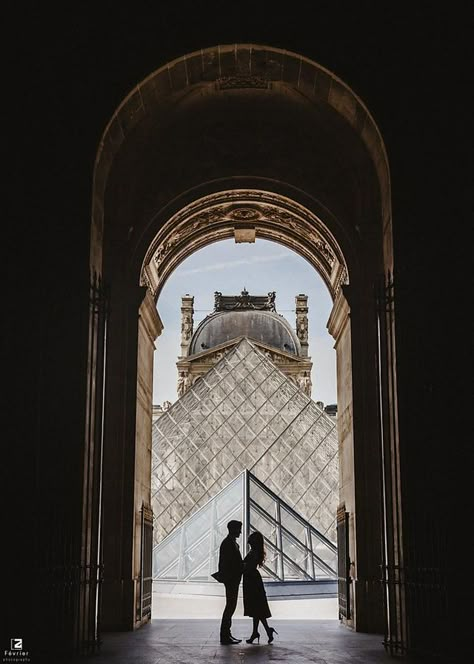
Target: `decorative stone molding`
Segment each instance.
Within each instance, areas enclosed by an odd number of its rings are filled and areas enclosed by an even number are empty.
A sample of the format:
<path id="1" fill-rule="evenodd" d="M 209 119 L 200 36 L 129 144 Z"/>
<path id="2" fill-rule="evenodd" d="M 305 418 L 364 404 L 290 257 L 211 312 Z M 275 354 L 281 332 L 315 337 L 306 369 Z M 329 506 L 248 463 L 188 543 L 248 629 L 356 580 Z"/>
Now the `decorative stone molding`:
<path id="1" fill-rule="evenodd" d="M 174 269 L 193 251 L 219 240 L 233 237 L 238 241 L 253 241 L 258 237 L 279 242 L 295 251 L 308 260 L 323 278 L 334 299 L 342 283 L 346 283 L 348 272 L 342 252 L 335 239 L 321 220 L 307 208 L 285 197 L 269 192 L 260 190 L 234 189 L 202 197 L 179 211 L 166 222 L 153 240 L 142 264 L 141 283 L 149 285 L 156 299 L 163 285 Z"/>
<path id="2" fill-rule="evenodd" d="M 328 331 L 335 340 L 336 345 L 345 327 L 349 320 L 350 312 L 350 307 L 344 294 L 342 289 L 340 289 L 337 296 L 327 324 Z"/>
<path id="3" fill-rule="evenodd" d="M 255 221 L 261 218 L 261 212 L 254 208 L 246 207 L 244 208 L 238 208 L 234 209 L 229 212 L 229 216 L 234 219 L 238 221 Z"/>
<path id="4" fill-rule="evenodd" d="M 153 344 L 157 338 L 161 333 L 163 329 L 163 324 L 157 311 L 151 291 L 148 288 L 139 309 L 139 315 L 144 327 L 144 329 L 152 344 Z"/>
<path id="5" fill-rule="evenodd" d="M 214 296 L 214 312 L 221 311 L 248 310 L 262 310 L 276 312 L 275 303 L 276 294 L 275 291 L 268 292 L 266 296 L 258 296 L 250 295 L 244 287 L 240 295 L 236 295 L 228 296 L 224 295 L 219 291 L 215 291 Z"/>

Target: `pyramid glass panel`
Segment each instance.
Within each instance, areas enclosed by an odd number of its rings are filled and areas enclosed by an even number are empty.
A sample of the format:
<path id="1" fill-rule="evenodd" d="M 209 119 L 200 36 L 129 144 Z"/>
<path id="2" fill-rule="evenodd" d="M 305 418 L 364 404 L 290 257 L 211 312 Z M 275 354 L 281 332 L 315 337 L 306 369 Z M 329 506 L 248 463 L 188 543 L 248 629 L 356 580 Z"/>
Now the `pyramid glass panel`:
<path id="1" fill-rule="evenodd" d="M 251 473 L 244 471 L 153 548 L 153 573 L 156 580 L 199 581 L 212 581 L 211 574 L 217 570 L 220 543 L 228 535 L 227 524 L 230 520 L 238 520 L 243 522 L 242 555 L 246 553 L 248 535 L 254 531 L 260 531 L 264 537 L 266 557 L 261 573 L 266 582 L 312 581 L 323 578 L 336 579 L 337 553 L 335 546 L 271 491 Z"/>
<path id="2" fill-rule="evenodd" d="M 153 424 L 152 477 L 152 505 L 155 516 L 154 544 L 158 544 L 181 522 L 192 516 L 209 496 L 213 497 L 244 470 L 248 470 L 300 514 L 303 519 L 309 521 L 330 541 L 336 542 L 336 515 L 338 500 L 338 446 L 335 421 L 307 396 L 249 339 L 244 338 L 228 352 Z M 180 497 L 184 488 L 187 498 Z"/>
<path id="3" fill-rule="evenodd" d="M 227 534 L 226 524 L 232 519 L 243 520 L 243 478 L 239 476 L 174 530 L 171 534 L 164 538 L 153 550 L 153 570 L 154 578 L 159 579 L 193 580 L 202 579 L 208 580 L 211 573 L 217 569 L 216 562 L 220 543 Z M 170 568 L 177 576 L 170 576 Z"/>

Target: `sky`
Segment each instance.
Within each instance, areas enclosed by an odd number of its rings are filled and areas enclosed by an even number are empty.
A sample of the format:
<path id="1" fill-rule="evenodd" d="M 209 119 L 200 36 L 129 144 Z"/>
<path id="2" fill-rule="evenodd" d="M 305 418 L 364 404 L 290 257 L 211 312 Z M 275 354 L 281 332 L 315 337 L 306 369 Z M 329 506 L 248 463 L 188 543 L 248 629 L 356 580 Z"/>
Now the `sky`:
<path id="1" fill-rule="evenodd" d="M 194 331 L 202 319 L 213 311 L 215 290 L 225 295 L 238 295 L 245 287 L 251 295 L 265 295 L 270 291 L 276 291 L 275 303 L 277 312 L 282 314 L 295 329 L 295 295 L 302 293 L 308 295 L 309 354 L 313 362 L 312 375 L 312 400 L 322 401 L 324 405 L 337 403 L 336 394 L 336 358 L 333 338 L 329 335 L 326 326 L 332 307 L 332 301 L 326 286 L 316 270 L 304 259 L 293 251 L 273 242 L 259 239 L 254 243 L 236 244 L 233 239 L 214 243 L 196 252 L 180 264 L 165 283 L 157 303 L 157 309 L 164 325 L 163 333 L 155 341 L 153 395 L 153 401 L 155 405 L 168 401 L 174 403 L 176 399 L 177 373 L 176 362 L 180 352 L 181 324 L 181 297 L 186 294 L 194 295 Z"/>

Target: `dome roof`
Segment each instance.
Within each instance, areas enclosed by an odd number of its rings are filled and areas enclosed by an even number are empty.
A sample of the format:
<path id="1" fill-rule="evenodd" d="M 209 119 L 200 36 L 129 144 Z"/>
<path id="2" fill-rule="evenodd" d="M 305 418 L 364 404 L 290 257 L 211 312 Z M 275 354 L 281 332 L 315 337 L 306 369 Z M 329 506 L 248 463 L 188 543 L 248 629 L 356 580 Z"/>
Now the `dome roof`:
<path id="1" fill-rule="evenodd" d="M 237 310 L 233 311 L 218 311 L 208 316 L 200 323 L 192 337 L 189 347 L 188 355 L 199 353 L 242 336 L 248 337 L 274 347 L 279 350 L 299 356 L 301 352 L 301 346 L 295 331 L 291 327 L 288 321 L 282 315 L 266 310 Z"/>

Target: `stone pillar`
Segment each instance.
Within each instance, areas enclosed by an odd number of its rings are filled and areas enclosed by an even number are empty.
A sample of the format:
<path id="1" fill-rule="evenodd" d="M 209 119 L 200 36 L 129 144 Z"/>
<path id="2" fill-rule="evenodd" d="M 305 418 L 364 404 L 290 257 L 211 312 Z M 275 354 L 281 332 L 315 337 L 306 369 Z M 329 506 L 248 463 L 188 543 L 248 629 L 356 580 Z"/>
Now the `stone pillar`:
<path id="1" fill-rule="evenodd" d="M 134 595 L 133 604 L 137 609 L 140 602 L 142 515 L 142 507 L 151 508 L 152 433 L 153 407 L 153 359 L 156 339 L 161 333 L 163 329 L 163 324 L 156 309 L 152 293 L 148 289 L 139 309 L 138 328 L 137 398 L 136 409 L 135 464 L 134 511 L 135 515 L 134 526 L 133 574 L 134 588 Z M 135 615 L 135 627 L 140 626 L 139 611 Z"/>
<path id="2" fill-rule="evenodd" d="M 181 357 L 185 357 L 188 353 L 189 344 L 193 333 L 193 318 L 194 310 L 193 306 L 194 302 L 194 297 L 187 294 L 182 297 L 181 314 Z"/>
<path id="3" fill-rule="evenodd" d="M 301 345 L 302 357 L 308 357 L 308 307 L 307 305 L 308 295 L 300 294 L 295 297 L 296 307 L 296 332 Z"/>
<path id="4" fill-rule="evenodd" d="M 349 514 L 348 554 L 351 561 L 351 575 L 353 576 L 357 553 L 355 537 L 355 512 L 354 461 L 352 377 L 352 359 L 350 313 L 348 302 L 340 289 L 336 299 L 327 324 L 328 331 L 335 340 L 337 383 L 337 393 L 338 415 L 337 422 L 339 461 L 339 507 Z M 350 584 L 348 601 L 350 609 L 350 618 L 345 620 L 348 625 L 355 626 L 355 612 L 356 608 L 353 595 L 354 587 Z"/>
<path id="5" fill-rule="evenodd" d="M 374 304 L 370 297 L 371 289 L 361 283 L 356 287 L 347 285 L 342 287 L 336 298 L 327 326 L 335 341 L 337 365 L 337 388 L 340 490 L 340 508 L 349 513 L 349 527 L 350 588 L 349 592 L 350 616 L 345 622 L 357 631 L 383 633 L 384 627 L 383 601 L 380 582 L 381 574 L 381 504 L 379 434 L 376 410 L 378 405 L 376 392 L 374 328 L 373 324 Z"/>
<path id="6" fill-rule="evenodd" d="M 139 514 L 143 502 L 150 503 L 151 481 L 150 439 L 152 399 L 151 395 L 153 342 L 161 326 L 152 297 L 147 288 L 139 286 L 129 286 L 119 273 L 114 282 L 116 288 L 111 290 L 111 299 L 107 343 L 107 402 L 105 412 L 103 506 L 103 547 L 104 575 L 102 587 L 102 631 L 130 630 L 136 628 L 137 608 L 136 597 L 137 581 L 137 562 L 141 533 L 137 539 Z"/>

